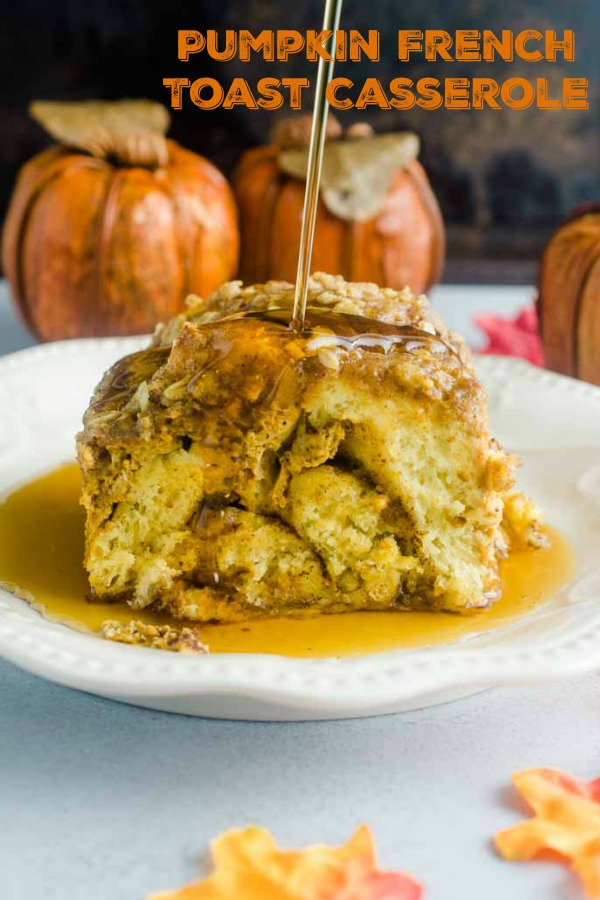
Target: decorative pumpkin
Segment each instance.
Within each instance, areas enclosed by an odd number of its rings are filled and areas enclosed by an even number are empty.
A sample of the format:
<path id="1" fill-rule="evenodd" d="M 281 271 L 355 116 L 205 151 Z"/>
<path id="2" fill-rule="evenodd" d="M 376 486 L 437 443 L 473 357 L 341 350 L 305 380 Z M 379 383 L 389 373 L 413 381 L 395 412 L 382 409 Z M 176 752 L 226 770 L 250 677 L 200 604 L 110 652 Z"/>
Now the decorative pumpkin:
<path id="1" fill-rule="evenodd" d="M 399 290 L 408 285 L 416 292 L 423 292 L 440 277 L 444 259 L 444 230 L 440 211 L 426 175 L 416 158 L 420 146 L 417 136 L 411 133 L 376 135 L 364 122 L 350 127 L 343 136 L 340 124 L 330 116 L 324 159 L 311 269 L 340 274 L 350 281 L 370 281 Z M 310 132 L 310 116 L 303 116 L 282 121 L 272 134 L 273 144 L 245 152 L 234 175 L 234 188 L 238 202 L 242 243 L 240 277 L 246 282 L 260 282 L 273 278 L 295 282 Z"/>
<path id="2" fill-rule="evenodd" d="M 600 203 L 580 207 L 559 227 L 547 245 L 542 258 L 539 281 L 538 307 L 547 368 L 600 385 Z"/>
<path id="3" fill-rule="evenodd" d="M 60 144 L 30 159 L 18 177 L 5 222 L 2 246 L 3 266 L 17 304 L 28 326 L 41 340 L 147 332 L 180 310 L 188 293 L 207 294 L 236 273 L 239 241 L 235 201 L 227 181 L 209 161 L 165 138 L 170 119 L 165 108 L 149 101 L 93 102 L 81 103 L 32 103 L 31 113 Z"/>

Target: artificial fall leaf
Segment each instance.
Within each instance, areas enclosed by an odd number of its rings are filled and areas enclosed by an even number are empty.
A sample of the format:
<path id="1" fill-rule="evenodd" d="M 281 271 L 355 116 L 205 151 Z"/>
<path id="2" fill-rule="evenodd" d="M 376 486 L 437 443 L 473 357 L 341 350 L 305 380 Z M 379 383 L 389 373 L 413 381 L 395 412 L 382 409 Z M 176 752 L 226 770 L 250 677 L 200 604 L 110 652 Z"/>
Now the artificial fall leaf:
<path id="1" fill-rule="evenodd" d="M 411 132 L 376 135 L 362 139 L 337 140 L 327 144 L 324 152 L 320 192 L 323 201 L 330 212 L 342 219 L 352 221 L 365 221 L 379 212 L 399 171 L 418 156 L 420 145 L 418 136 Z M 308 165 L 308 149 L 281 149 L 277 160 L 280 170 L 298 179 L 305 179 Z"/>
<path id="2" fill-rule="evenodd" d="M 345 845 L 336 848 L 320 845 L 297 851 L 282 851 L 277 847 L 268 831 L 254 826 L 243 829 L 232 829 L 219 836 L 210 844 L 216 872 L 207 879 L 172 892 L 156 894 L 149 900 L 421 900 L 422 887 L 407 874 L 377 871 L 372 836 L 367 826 L 361 826 Z"/>
<path id="3" fill-rule="evenodd" d="M 170 115 L 162 104 L 153 101 L 141 100 L 60 102 L 34 101 L 29 106 L 30 115 L 53 137 L 65 145 L 83 150 L 98 158 L 117 157 L 123 164 L 153 167 L 168 163 L 168 150 L 164 135 L 169 129 Z"/>
<path id="4" fill-rule="evenodd" d="M 600 778 L 589 782 L 584 782 L 556 769 L 539 768 L 513 774 L 513 781 L 519 793 L 535 813 L 532 819 L 495 835 L 495 845 L 501 855 L 507 860 L 527 860 L 549 854 L 570 865 L 582 880 L 587 897 L 600 899 Z"/>
<path id="5" fill-rule="evenodd" d="M 538 366 L 544 366 L 544 355 L 536 308 L 532 306 L 521 311 L 514 319 L 492 315 L 482 315 L 474 317 L 476 322 L 488 336 L 488 345 L 482 352 L 486 354 L 496 354 L 523 358 Z"/>

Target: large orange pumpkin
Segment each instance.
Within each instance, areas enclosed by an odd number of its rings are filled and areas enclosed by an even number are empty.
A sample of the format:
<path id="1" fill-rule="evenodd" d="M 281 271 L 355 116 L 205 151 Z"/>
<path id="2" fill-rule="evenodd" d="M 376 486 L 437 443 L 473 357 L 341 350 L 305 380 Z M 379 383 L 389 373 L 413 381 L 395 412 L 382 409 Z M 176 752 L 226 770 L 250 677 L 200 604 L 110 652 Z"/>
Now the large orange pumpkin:
<path id="1" fill-rule="evenodd" d="M 389 185 L 381 193 L 378 208 L 366 218 L 354 212 L 342 215 L 336 208 L 344 203 L 345 184 L 340 185 L 337 205 L 333 210 L 322 187 L 317 217 L 311 270 L 341 274 L 349 281 L 370 281 L 397 289 L 409 285 L 415 293 L 424 291 L 439 279 L 444 261 L 444 230 L 440 210 L 424 170 L 415 158 L 408 158 L 402 166 L 391 163 Z M 309 124 L 302 116 L 279 127 L 271 145 L 247 151 L 238 165 L 233 181 L 240 214 L 241 246 L 240 277 L 246 282 L 260 282 L 273 278 L 295 282 L 305 185 L 300 171 L 292 175 L 286 169 L 285 152 L 308 142 Z M 348 154 L 346 170 L 350 170 L 351 189 L 363 187 L 363 199 L 369 200 L 369 177 L 378 177 L 377 142 L 392 136 L 375 136 L 361 124 L 354 126 L 343 136 L 339 125 L 333 119 L 325 152 L 325 165 L 328 154 L 342 147 Z M 353 152 L 366 159 L 364 170 L 361 158 L 352 161 Z M 336 162 L 332 158 L 330 168 L 335 178 Z M 371 144 L 376 156 L 369 158 Z"/>
<path id="2" fill-rule="evenodd" d="M 539 279 L 538 310 L 547 365 L 552 370 L 600 385 L 600 204 L 590 204 L 576 210 L 568 220 L 559 227 L 548 243 L 543 255 Z"/>
<path id="3" fill-rule="evenodd" d="M 224 177 L 209 161 L 164 138 L 166 109 L 143 101 L 123 101 L 119 104 L 34 104 L 31 111 L 61 143 L 31 159 L 23 168 L 16 183 L 5 223 L 2 245 L 2 260 L 16 303 L 30 329 L 43 340 L 146 332 L 179 311 L 188 292 L 207 294 L 235 274 L 238 258 L 237 214 L 233 195 Z"/>

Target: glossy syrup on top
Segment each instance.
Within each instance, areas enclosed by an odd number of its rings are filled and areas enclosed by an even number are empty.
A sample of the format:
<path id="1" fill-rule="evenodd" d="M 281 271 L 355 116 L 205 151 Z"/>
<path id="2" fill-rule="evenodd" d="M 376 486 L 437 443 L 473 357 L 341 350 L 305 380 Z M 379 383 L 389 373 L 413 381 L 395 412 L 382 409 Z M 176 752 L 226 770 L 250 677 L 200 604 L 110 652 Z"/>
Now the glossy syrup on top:
<path id="1" fill-rule="evenodd" d="M 290 324 L 291 308 L 285 305 L 266 309 L 251 308 L 233 313 L 222 318 L 201 324 L 202 346 L 198 351 L 201 361 L 192 376 L 187 378 L 187 390 L 191 391 L 208 370 L 225 361 L 231 370 L 246 356 L 260 351 L 259 344 L 273 353 L 261 353 L 261 364 L 276 386 L 286 371 L 303 358 L 318 357 L 319 351 L 326 349 L 357 353 L 381 353 L 386 355 L 399 351 L 411 352 L 426 349 L 435 354 L 448 354 L 459 362 L 458 352 L 438 334 L 412 325 L 399 325 L 317 306 L 308 306 L 304 329 L 300 334 Z M 110 369 L 89 408 L 95 414 L 124 408 L 142 382 L 147 382 L 168 362 L 172 347 L 168 344 L 152 346 L 124 357 Z"/>
<path id="2" fill-rule="evenodd" d="M 425 346 L 457 353 L 439 334 L 408 324 L 398 324 L 365 317 L 357 314 L 342 312 L 318 305 L 307 306 L 303 329 L 299 332 L 293 329 L 290 321 L 291 309 L 285 306 L 264 309 L 248 309 L 233 314 L 212 324 L 218 326 L 223 323 L 239 320 L 253 320 L 276 326 L 283 337 L 301 341 L 309 353 L 318 339 L 327 340 L 345 350 L 357 349 L 381 351 L 386 353 L 396 349 L 414 350 Z"/>
<path id="3" fill-rule="evenodd" d="M 516 551 L 501 564 L 503 597 L 489 610 L 464 616 L 441 613 L 411 612 L 372 613 L 364 612 L 320 616 L 306 619 L 280 618 L 234 625 L 201 626 L 201 636 L 212 652 L 271 653 L 297 657 L 348 656 L 402 648 L 411 648 L 446 643 L 493 630 L 518 620 L 544 603 L 569 579 L 574 569 L 574 553 L 566 539 L 557 531 L 548 528 L 549 549 Z M 125 604 L 87 603 L 89 589 L 83 565 L 84 514 L 79 502 L 81 483 L 78 467 L 72 464 L 57 469 L 16 490 L 0 504 L 0 583 L 24 597 L 47 618 L 80 630 L 96 632 L 107 618 L 127 623 L 136 618 L 153 624 L 176 623 L 168 615 L 133 611 Z"/>

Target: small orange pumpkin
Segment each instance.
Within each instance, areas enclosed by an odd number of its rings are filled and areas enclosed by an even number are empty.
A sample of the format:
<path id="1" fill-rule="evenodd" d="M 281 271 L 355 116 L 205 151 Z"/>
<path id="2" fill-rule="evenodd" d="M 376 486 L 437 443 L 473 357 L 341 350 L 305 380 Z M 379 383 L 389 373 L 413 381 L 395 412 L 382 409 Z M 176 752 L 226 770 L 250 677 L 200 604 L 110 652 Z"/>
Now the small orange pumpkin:
<path id="1" fill-rule="evenodd" d="M 341 126 L 330 116 L 312 258 L 312 271 L 321 270 L 343 275 L 349 281 L 370 281 L 397 289 L 409 285 L 415 293 L 424 291 L 439 279 L 444 261 L 444 231 L 441 213 L 425 172 L 417 160 L 418 140 L 414 134 L 374 136 L 371 127 L 359 122 L 342 134 Z M 246 151 L 237 167 L 233 181 L 239 209 L 242 242 L 240 276 L 246 282 L 262 282 L 271 278 L 295 281 L 304 196 L 307 149 L 310 132 L 310 116 L 283 121 L 274 133 L 272 145 Z"/>
<path id="2" fill-rule="evenodd" d="M 600 385 L 600 262 L 600 203 L 579 207 L 558 229 L 547 244 L 542 259 L 539 278 L 538 309 L 547 367 L 555 371 Z"/>
<path id="3" fill-rule="evenodd" d="M 3 266 L 17 304 L 28 326 L 42 340 L 146 332 L 181 310 L 187 293 L 207 294 L 236 273 L 239 240 L 235 202 L 227 181 L 209 161 L 165 138 L 170 118 L 163 106 L 145 101 L 122 101 L 118 103 L 34 103 L 31 112 L 61 144 L 39 154 L 25 164 L 17 180 L 5 223 L 2 245 Z"/>

